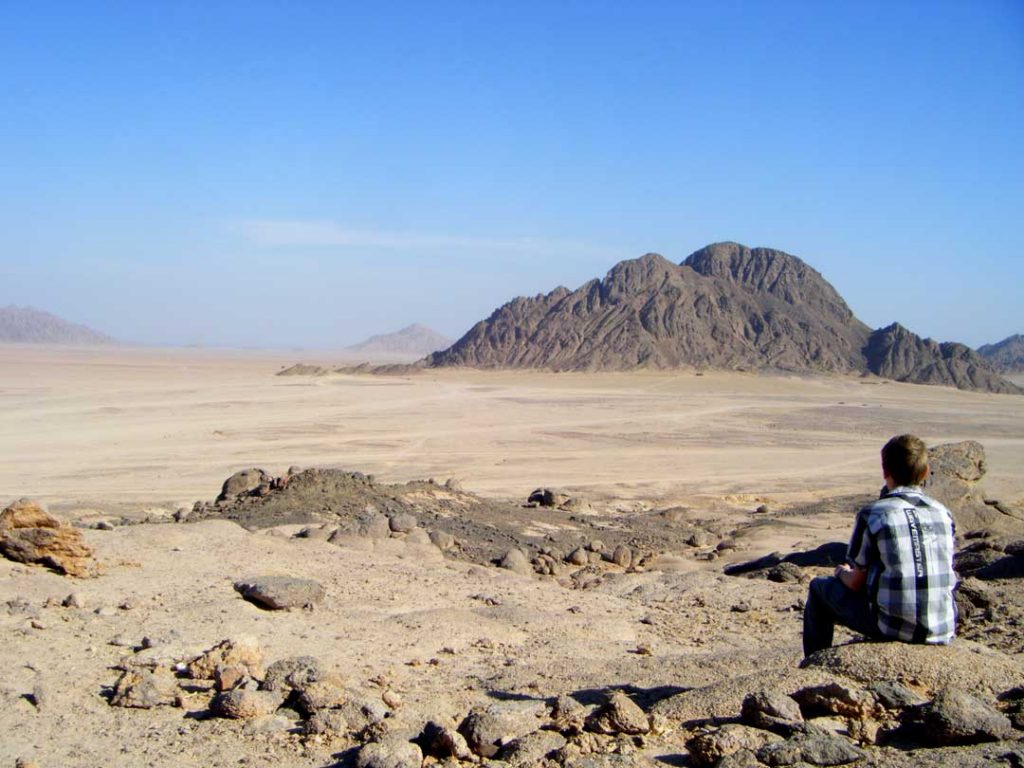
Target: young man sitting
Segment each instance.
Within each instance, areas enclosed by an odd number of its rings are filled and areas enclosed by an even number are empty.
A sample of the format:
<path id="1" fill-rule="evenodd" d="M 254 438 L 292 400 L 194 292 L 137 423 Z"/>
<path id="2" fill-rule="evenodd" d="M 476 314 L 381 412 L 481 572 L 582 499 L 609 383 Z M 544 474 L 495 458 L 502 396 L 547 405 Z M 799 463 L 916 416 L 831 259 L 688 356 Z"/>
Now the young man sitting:
<path id="1" fill-rule="evenodd" d="M 924 494 L 921 488 L 928 474 L 927 448 L 921 440 L 909 434 L 892 438 L 882 449 L 882 468 L 885 484 L 881 497 L 858 512 L 848 550 L 847 563 L 837 567 L 834 576 L 816 578 L 811 582 L 804 612 L 803 647 L 805 656 L 832 645 L 834 624 L 838 623 L 874 640 L 896 640 L 913 643 L 946 644 L 955 634 L 956 609 L 953 595 L 956 579 L 952 563 L 954 548 L 954 521 L 947 507 Z"/>

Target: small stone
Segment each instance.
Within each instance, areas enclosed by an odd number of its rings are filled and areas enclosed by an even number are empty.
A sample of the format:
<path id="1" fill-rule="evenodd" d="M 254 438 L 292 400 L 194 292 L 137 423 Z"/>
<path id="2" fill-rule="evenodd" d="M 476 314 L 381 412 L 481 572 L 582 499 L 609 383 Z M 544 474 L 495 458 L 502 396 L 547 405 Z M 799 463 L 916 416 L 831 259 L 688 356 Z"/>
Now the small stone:
<path id="1" fill-rule="evenodd" d="M 62 600 L 61 604 L 63 607 L 70 608 L 81 609 L 85 608 L 85 602 L 80 593 L 74 592 L 68 595 Z"/>
<path id="2" fill-rule="evenodd" d="M 343 713 L 338 710 L 319 710 L 306 719 L 304 729 L 306 734 L 338 736 L 347 733 L 348 725 Z"/>
<path id="3" fill-rule="evenodd" d="M 584 706 L 568 695 L 561 695 L 555 700 L 551 716 L 559 731 L 570 733 L 580 733 L 584 728 L 587 710 Z"/>
<path id="4" fill-rule="evenodd" d="M 234 588 L 247 600 L 267 609 L 276 610 L 311 607 L 324 599 L 325 593 L 323 585 L 314 580 L 280 576 L 264 576 L 235 582 Z"/>
<path id="5" fill-rule="evenodd" d="M 257 638 L 245 635 L 223 641 L 202 654 L 187 665 L 186 670 L 187 676 L 194 679 L 214 679 L 218 667 L 239 667 L 252 677 L 263 678 L 263 656 Z"/>
<path id="6" fill-rule="evenodd" d="M 300 656 L 283 659 L 273 663 L 267 669 L 260 689 L 288 694 L 292 691 L 304 689 L 309 684 L 323 680 L 331 680 L 334 676 L 317 658 L 310 656 Z"/>
<path id="7" fill-rule="evenodd" d="M 527 556 L 521 549 L 514 548 L 507 551 L 498 564 L 500 568 L 506 569 L 522 575 L 533 576 L 534 572 Z"/>
<path id="8" fill-rule="evenodd" d="M 119 707 L 148 709 L 160 706 L 174 706 L 178 690 L 173 677 L 168 673 L 158 670 L 153 672 L 142 669 L 130 669 L 122 674 L 115 685 L 110 704 Z"/>
<path id="9" fill-rule="evenodd" d="M 397 709 L 402 706 L 403 700 L 400 694 L 391 690 L 385 690 L 381 696 L 382 700 L 387 706 L 393 710 Z"/>
<path id="10" fill-rule="evenodd" d="M 589 555 L 586 549 L 582 547 L 577 547 L 576 549 L 572 550 L 567 557 L 567 561 L 575 565 L 583 566 L 589 564 Z"/>

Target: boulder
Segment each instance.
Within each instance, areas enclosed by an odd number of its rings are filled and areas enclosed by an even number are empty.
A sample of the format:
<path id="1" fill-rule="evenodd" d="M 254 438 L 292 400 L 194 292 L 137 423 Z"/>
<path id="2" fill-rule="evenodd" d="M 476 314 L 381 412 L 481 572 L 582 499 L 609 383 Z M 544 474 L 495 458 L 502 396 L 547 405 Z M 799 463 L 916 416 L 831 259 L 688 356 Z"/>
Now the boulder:
<path id="1" fill-rule="evenodd" d="M 821 686 L 810 686 L 802 689 L 794 694 L 794 698 L 805 709 L 858 720 L 863 720 L 881 714 L 876 698 L 872 693 L 854 686 L 837 682 L 832 682 Z"/>
<path id="2" fill-rule="evenodd" d="M 605 702 L 588 721 L 587 728 L 600 733 L 637 735 L 649 732 L 650 724 L 645 712 L 622 691 L 613 691 L 608 694 Z"/>
<path id="3" fill-rule="evenodd" d="M 503 746 L 496 759 L 507 763 L 514 768 L 528 768 L 542 764 L 546 757 L 567 744 L 566 738 L 557 732 L 546 730 L 540 730 L 512 740 Z"/>
<path id="4" fill-rule="evenodd" d="M 695 764 L 699 766 L 710 766 L 719 764 L 720 759 L 742 750 L 746 750 L 752 753 L 768 744 L 781 741 L 780 737 L 767 731 L 740 724 L 728 724 L 700 734 L 688 740 L 686 746 Z"/>
<path id="5" fill-rule="evenodd" d="M 382 741 L 368 743 L 361 747 L 356 755 L 355 762 L 356 768 L 420 768 L 423 761 L 423 755 L 419 746 L 415 744 L 393 736 Z"/>
<path id="6" fill-rule="evenodd" d="M 237 581 L 233 587 L 247 600 L 267 609 L 274 610 L 311 607 L 323 600 L 325 593 L 323 585 L 313 580 L 282 576 L 264 576 Z"/>
<path id="7" fill-rule="evenodd" d="M 260 468 L 250 468 L 234 473 L 224 483 L 220 494 L 217 498 L 217 502 L 231 501 L 240 496 L 251 495 L 264 485 L 269 486 L 274 479 Z"/>
<path id="8" fill-rule="evenodd" d="M 983 691 L 993 695 L 1024 684 L 1024 666 L 1015 658 L 973 642 L 961 638 L 945 646 L 916 645 L 896 642 L 865 642 L 848 644 L 818 651 L 803 661 L 804 668 L 823 670 L 864 684 L 884 680 L 908 683 L 919 689 L 936 692 L 949 686 L 960 690 Z"/>
<path id="9" fill-rule="evenodd" d="M 455 545 L 455 538 L 448 532 L 438 530 L 434 530 L 429 533 L 430 540 L 437 548 L 443 552 L 452 549 Z"/>
<path id="10" fill-rule="evenodd" d="M 531 733 L 539 729 L 541 723 L 539 719 L 546 711 L 544 704 L 538 701 L 503 701 L 473 708 L 460 725 L 459 731 L 465 738 L 471 750 L 476 754 L 487 758 L 494 757 L 504 743 Z"/>
<path id="11" fill-rule="evenodd" d="M 28 499 L 19 499 L 0 512 L 0 554 L 17 562 L 43 565 L 65 575 L 82 578 L 96 575 L 98 566 L 93 558 L 93 550 L 83 540 L 80 532 L 49 514 L 41 503 Z"/>
<path id="12" fill-rule="evenodd" d="M 616 546 L 611 556 L 611 562 L 623 568 L 628 568 L 632 562 L 633 558 L 633 554 L 630 548 L 627 546 L 621 544 Z"/>
<path id="13" fill-rule="evenodd" d="M 438 759 L 443 759 L 452 757 L 459 761 L 468 762 L 473 761 L 474 755 L 465 738 L 456 729 L 432 720 L 427 722 L 418 741 L 423 747 L 426 754 Z"/>
<path id="14" fill-rule="evenodd" d="M 390 517 L 389 522 L 390 531 L 397 533 L 408 533 L 416 529 L 418 524 L 416 517 L 409 513 L 399 513 Z"/>
<path id="15" fill-rule="evenodd" d="M 757 750 L 757 759 L 769 766 L 789 766 L 804 763 L 816 766 L 837 766 L 856 762 L 865 756 L 864 751 L 854 746 L 844 738 L 831 734 L 800 734 L 784 742 L 769 744 Z"/>
<path id="16" fill-rule="evenodd" d="M 531 576 L 535 573 L 527 555 L 520 549 L 514 548 L 507 551 L 499 561 L 499 567 L 523 575 Z"/>
<path id="17" fill-rule="evenodd" d="M 922 735 L 931 744 L 939 746 L 948 745 L 964 745 L 1012 738 L 1014 730 L 1008 718 L 1000 712 L 979 699 L 961 690 L 947 688 L 939 693 L 925 711 Z"/>
<path id="18" fill-rule="evenodd" d="M 743 722 L 753 727 L 776 731 L 791 732 L 794 724 L 803 722 L 803 717 L 800 708 L 796 701 L 788 695 L 775 691 L 764 690 L 747 694 L 742 703 L 740 716 Z"/>

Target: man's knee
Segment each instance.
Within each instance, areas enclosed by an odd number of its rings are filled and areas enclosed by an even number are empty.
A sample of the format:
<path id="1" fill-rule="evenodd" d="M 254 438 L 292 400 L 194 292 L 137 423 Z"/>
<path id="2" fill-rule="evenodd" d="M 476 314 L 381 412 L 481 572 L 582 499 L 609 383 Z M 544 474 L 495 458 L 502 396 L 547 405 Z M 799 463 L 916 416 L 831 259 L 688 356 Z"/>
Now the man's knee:
<path id="1" fill-rule="evenodd" d="M 829 576 L 821 576 L 813 578 L 809 585 L 809 595 L 824 599 L 828 591 L 832 586 L 832 582 L 836 581 L 835 577 Z"/>

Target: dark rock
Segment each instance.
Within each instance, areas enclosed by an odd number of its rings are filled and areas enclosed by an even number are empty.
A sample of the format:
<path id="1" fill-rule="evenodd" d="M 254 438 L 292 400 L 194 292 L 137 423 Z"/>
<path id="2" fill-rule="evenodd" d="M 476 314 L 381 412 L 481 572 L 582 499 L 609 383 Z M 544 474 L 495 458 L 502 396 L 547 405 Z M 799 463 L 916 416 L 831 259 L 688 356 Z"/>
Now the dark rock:
<path id="1" fill-rule="evenodd" d="M 767 731 L 739 724 L 727 724 L 718 728 L 699 734 L 688 741 L 686 747 L 695 764 L 699 766 L 707 766 L 718 765 L 720 760 L 727 756 L 744 750 L 752 753 L 768 744 L 781 741 L 780 737 Z"/>
<path id="2" fill-rule="evenodd" d="M 272 477 L 259 468 L 251 468 L 234 473 L 224 482 L 221 492 L 217 499 L 218 502 L 232 500 L 238 497 L 253 494 L 263 485 L 270 485 Z"/>
<path id="3" fill-rule="evenodd" d="M 1010 738 L 1013 734 L 1013 727 L 1007 717 L 982 701 L 963 691 L 947 688 L 940 692 L 926 709 L 922 737 L 928 739 L 929 743 L 937 745 L 964 745 Z"/>
<path id="4" fill-rule="evenodd" d="M 743 722 L 754 727 L 775 731 L 781 728 L 786 732 L 790 731 L 793 723 L 803 722 L 803 717 L 800 708 L 794 699 L 783 693 L 772 691 L 758 691 L 747 695 L 743 701 L 740 715 Z"/>
<path id="5" fill-rule="evenodd" d="M 880 681 L 869 684 L 867 688 L 875 697 L 879 705 L 888 710 L 896 710 L 907 709 L 925 704 L 928 700 L 896 681 Z"/>
<path id="6" fill-rule="evenodd" d="M 784 742 L 767 745 L 758 750 L 757 757 L 763 763 L 769 766 L 787 766 L 805 763 L 816 766 L 834 766 L 852 763 L 864 757 L 865 753 L 841 737 L 829 734 L 815 734 L 813 735 L 798 735 Z"/>
<path id="7" fill-rule="evenodd" d="M 538 730 L 541 724 L 539 717 L 545 714 L 545 705 L 540 701 L 503 701 L 477 707 L 471 710 L 460 726 L 459 731 L 465 738 L 473 752 L 483 757 L 494 757 L 498 752 L 502 744 Z"/>
<path id="8" fill-rule="evenodd" d="M 548 755 L 565 746 L 567 741 L 561 734 L 548 730 L 540 730 L 512 740 L 502 747 L 496 759 L 507 763 L 515 768 L 526 768 L 539 765 Z"/>
<path id="9" fill-rule="evenodd" d="M 425 754 L 440 759 L 452 757 L 461 761 L 471 761 L 474 756 L 465 738 L 455 729 L 435 721 L 428 721 L 418 741 L 422 746 Z"/>
<path id="10" fill-rule="evenodd" d="M 246 599 L 264 608 L 275 610 L 310 607 L 322 601 L 325 595 L 324 586 L 317 581 L 283 576 L 264 576 L 235 582 L 234 588 Z"/>
<path id="11" fill-rule="evenodd" d="M 769 581 L 780 583 L 799 583 L 805 580 L 803 571 L 800 567 L 789 562 L 784 562 L 769 569 L 766 574 Z"/>

